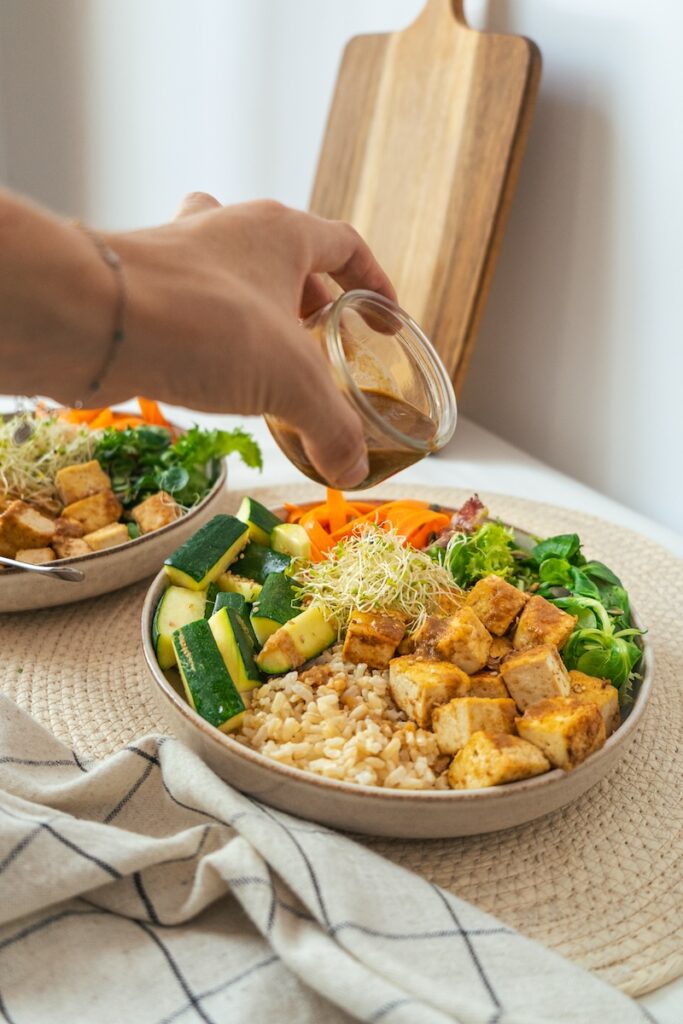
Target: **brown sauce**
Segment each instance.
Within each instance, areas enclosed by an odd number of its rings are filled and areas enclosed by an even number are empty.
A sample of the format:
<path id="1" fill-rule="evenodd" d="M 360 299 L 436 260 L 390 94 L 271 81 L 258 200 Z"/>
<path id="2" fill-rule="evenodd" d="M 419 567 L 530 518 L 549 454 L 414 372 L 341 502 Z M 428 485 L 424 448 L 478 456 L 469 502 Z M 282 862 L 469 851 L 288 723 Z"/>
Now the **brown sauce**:
<path id="1" fill-rule="evenodd" d="M 428 450 L 435 434 L 435 425 L 431 419 L 408 402 L 379 390 L 368 388 L 361 388 L 364 396 L 382 418 L 401 433 L 424 442 Z M 371 433 L 374 429 L 370 424 L 366 424 L 366 439 L 368 451 L 369 472 L 367 476 L 355 489 L 368 488 L 415 463 L 423 457 L 422 453 L 401 446 L 387 436 L 377 437 Z M 308 459 L 297 431 L 281 423 L 270 420 L 269 426 L 276 440 L 291 462 L 308 477 L 322 484 L 328 483 L 318 473 Z"/>

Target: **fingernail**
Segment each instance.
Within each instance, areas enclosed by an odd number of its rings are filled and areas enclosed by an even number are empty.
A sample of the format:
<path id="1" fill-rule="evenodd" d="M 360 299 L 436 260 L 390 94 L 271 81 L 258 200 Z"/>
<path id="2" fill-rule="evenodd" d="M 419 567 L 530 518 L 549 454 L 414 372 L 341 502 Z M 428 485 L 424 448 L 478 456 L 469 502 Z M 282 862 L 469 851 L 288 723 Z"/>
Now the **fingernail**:
<path id="1" fill-rule="evenodd" d="M 342 489 L 348 487 L 353 487 L 361 483 L 368 476 L 369 468 L 367 454 L 363 453 L 354 464 L 352 468 L 345 472 L 337 481 L 337 486 Z"/>

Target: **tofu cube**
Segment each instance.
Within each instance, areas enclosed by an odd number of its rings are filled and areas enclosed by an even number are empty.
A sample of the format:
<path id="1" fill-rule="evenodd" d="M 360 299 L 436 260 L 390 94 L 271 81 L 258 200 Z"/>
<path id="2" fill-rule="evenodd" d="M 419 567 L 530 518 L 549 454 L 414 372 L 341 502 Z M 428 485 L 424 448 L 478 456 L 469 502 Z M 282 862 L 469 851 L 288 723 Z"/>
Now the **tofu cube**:
<path id="1" fill-rule="evenodd" d="M 440 750 L 445 754 L 454 754 L 466 744 L 476 732 L 483 731 L 495 734 L 502 733 L 513 734 L 516 710 L 515 702 L 509 698 L 484 698 L 468 696 L 454 699 L 434 709 L 432 719 L 432 727 Z"/>
<path id="2" fill-rule="evenodd" d="M 70 537 L 74 537 L 78 538 L 83 536 L 84 532 L 82 524 L 77 520 L 62 516 L 55 520 L 55 537 L 63 538 Z"/>
<path id="3" fill-rule="evenodd" d="M 469 677 L 455 665 L 436 660 L 427 660 L 413 656 L 405 656 L 391 660 L 389 668 L 390 674 L 390 688 L 393 699 L 399 708 L 422 728 L 430 728 L 433 708 L 456 697 L 467 695 L 470 684 Z"/>
<path id="4" fill-rule="evenodd" d="M 117 546 L 128 542 L 130 538 L 127 528 L 123 523 L 114 523 L 87 534 L 82 538 L 92 551 L 97 551 Z"/>
<path id="5" fill-rule="evenodd" d="M 471 608 L 489 632 L 495 636 L 501 636 L 506 633 L 515 619 L 528 601 L 528 595 L 498 576 L 490 575 L 477 582 L 467 596 L 466 605 Z"/>
<path id="6" fill-rule="evenodd" d="M 44 547 L 17 551 L 15 557 L 19 561 L 26 562 L 32 564 L 45 564 L 54 560 L 56 556 L 54 550 L 50 547 Z"/>
<path id="7" fill-rule="evenodd" d="M 486 671 L 473 674 L 470 678 L 470 695 L 474 697 L 488 698 L 492 699 L 501 698 L 499 699 L 509 698 L 509 693 L 499 673 L 490 671 Z"/>
<path id="8" fill-rule="evenodd" d="M 527 603 L 518 621 L 513 638 L 513 645 L 516 650 L 522 650 L 544 644 L 553 644 L 560 650 L 573 632 L 578 618 L 568 614 L 542 597 L 535 595 Z"/>
<path id="9" fill-rule="evenodd" d="M 536 746 L 519 737 L 505 733 L 490 733 L 481 731 L 475 733 L 453 759 L 448 771 L 448 779 L 450 787 L 460 789 L 478 789 L 513 782 L 544 773 L 550 769 L 550 762 Z"/>
<path id="10" fill-rule="evenodd" d="M 43 514 L 25 502 L 17 500 L 12 502 L 0 517 L 0 554 L 6 557 L 14 557 L 17 551 L 50 546 L 55 530 L 54 521 Z"/>
<path id="11" fill-rule="evenodd" d="M 471 608 L 466 606 L 445 620 L 443 631 L 436 641 L 435 650 L 438 656 L 453 663 L 469 674 L 478 672 L 487 664 L 491 643 L 491 636 Z"/>
<path id="12" fill-rule="evenodd" d="M 65 507 L 84 498 L 111 489 L 111 481 L 107 473 L 103 471 L 97 459 L 85 463 L 72 465 L 59 470 L 55 476 L 55 485 L 60 498 Z"/>
<path id="13" fill-rule="evenodd" d="M 369 613 L 357 611 L 352 615 L 347 631 L 342 653 L 343 659 L 355 663 L 365 663 L 369 668 L 384 669 L 395 655 L 397 647 L 404 635 L 406 627 L 405 618 L 399 614 L 384 612 Z"/>
<path id="14" fill-rule="evenodd" d="M 164 491 L 160 491 L 146 499 L 132 510 L 132 515 L 142 534 L 153 532 L 173 522 L 182 515 L 182 510 L 171 495 Z"/>
<path id="15" fill-rule="evenodd" d="M 598 706 L 572 697 L 558 697 L 542 701 L 527 708 L 522 716 L 516 719 L 517 729 L 521 737 L 537 746 L 552 764 L 567 771 L 571 770 L 604 745 L 606 737 L 605 725 Z"/>
<path id="16" fill-rule="evenodd" d="M 488 663 L 488 667 L 493 670 L 497 670 L 499 663 L 510 653 L 514 650 L 511 640 L 506 637 L 493 637 L 489 654 Z"/>
<path id="17" fill-rule="evenodd" d="M 399 646 L 399 653 L 403 655 L 415 653 L 425 657 L 435 657 L 436 643 L 445 631 L 447 620 L 446 616 L 431 615 L 427 617 L 418 629 L 404 637 Z"/>
<path id="18" fill-rule="evenodd" d="M 80 557 L 92 554 L 92 550 L 86 542 L 80 538 L 63 537 L 57 538 L 53 541 L 53 547 L 58 558 L 69 558 Z"/>
<path id="19" fill-rule="evenodd" d="M 93 532 L 118 520 L 122 512 L 122 506 L 111 490 L 106 490 L 77 501 L 65 507 L 63 511 L 63 516 L 78 521 L 86 534 Z"/>
<path id="20" fill-rule="evenodd" d="M 620 725 L 620 718 L 619 695 L 618 690 L 607 680 L 589 676 L 576 670 L 570 670 L 569 674 L 570 682 L 570 696 L 585 703 L 594 703 L 600 711 L 605 725 L 606 735 L 610 736 Z"/>
<path id="21" fill-rule="evenodd" d="M 569 675 L 556 647 L 551 645 L 543 645 L 509 655 L 501 665 L 501 675 L 510 695 L 515 701 L 521 711 L 542 700 L 559 696 L 568 696 L 570 691 Z"/>

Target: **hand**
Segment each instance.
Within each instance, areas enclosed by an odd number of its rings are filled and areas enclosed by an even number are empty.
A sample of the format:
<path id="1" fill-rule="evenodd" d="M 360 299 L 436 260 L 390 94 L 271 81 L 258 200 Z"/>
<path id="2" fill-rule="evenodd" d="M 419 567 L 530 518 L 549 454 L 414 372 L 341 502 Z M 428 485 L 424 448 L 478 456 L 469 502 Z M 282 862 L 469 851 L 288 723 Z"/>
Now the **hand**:
<path id="1" fill-rule="evenodd" d="M 345 290 L 362 286 L 395 300 L 394 288 L 359 235 L 347 224 L 325 220 L 266 200 L 223 208 L 214 198 L 198 192 L 187 197 L 177 219 L 164 227 L 104 237 L 122 259 L 128 294 L 127 337 L 102 388 L 103 401 L 118 400 L 140 391 L 169 402 L 211 412 L 271 413 L 299 430 L 308 456 L 324 478 L 338 487 L 353 486 L 367 476 L 367 458 L 360 419 L 338 390 L 325 359 L 307 332 L 296 323 L 332 299 L 320 274 L 327 273 Z"/>

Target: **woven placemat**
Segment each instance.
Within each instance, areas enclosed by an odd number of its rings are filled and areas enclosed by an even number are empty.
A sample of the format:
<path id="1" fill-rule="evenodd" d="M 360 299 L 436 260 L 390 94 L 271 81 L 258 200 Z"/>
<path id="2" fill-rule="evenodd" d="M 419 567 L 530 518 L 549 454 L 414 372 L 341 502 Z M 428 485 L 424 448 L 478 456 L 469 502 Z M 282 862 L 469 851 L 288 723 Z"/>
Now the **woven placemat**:
<path id="1" fill-rule="evenodd" d="M 608 562 L 622 577 L 649 631 L 655 650 L 656 676 L 649 712 L 628 757 L 608 777 L 568 808 L 525 826 L 479 837 L 412 842 L 402 840 L 364 839 L 368 846 L 501 918 L 524 933 L 586 967 L 631 995 L 643 994 L 683 974 L 683 795 L 680 742 L 683 723 L 683 636 L 679 622 L 683 599 L 683 564 L 659 546 L 631 532 L 583 514 L 506 496 L 484 495 L 494 514 L 538 534 L 578 531 L 590 556 Z M 0 617 L 2 644 L 0 685 L 7 694 L 81 754 L 100 757 L 148 731 L 171 731 L 156 703 L 139 642 L 139 618 L 146 582 L 94 601 L 51 610 Z M 456 506 L 467 496 L 466 492 L 448 489 L 382 486 L 381 495 L 419 497 Z M 318 497 L 321 490 L 305 484 L 281 490 L 252 489 L 251 493 L 265 503 Z M 242 494 L 225 495 L 225 509 L 235 510 Z"/>

